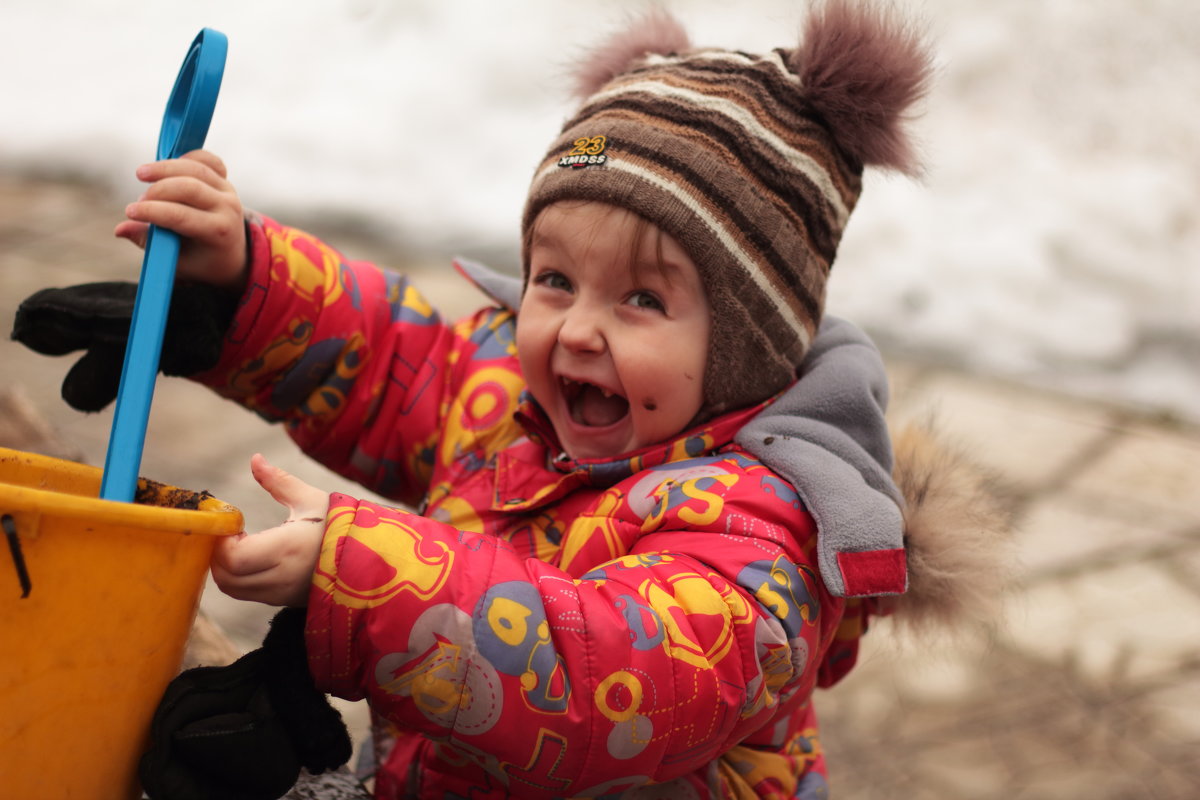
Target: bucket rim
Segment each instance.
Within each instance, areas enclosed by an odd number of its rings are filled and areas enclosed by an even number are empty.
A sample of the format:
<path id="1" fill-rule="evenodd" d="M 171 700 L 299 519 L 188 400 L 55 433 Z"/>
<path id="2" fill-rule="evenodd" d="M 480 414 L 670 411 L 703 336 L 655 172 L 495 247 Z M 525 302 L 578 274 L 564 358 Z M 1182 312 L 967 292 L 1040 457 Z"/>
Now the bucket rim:
<path id="1" fill-rule="evenodd" d="M 42 515 L 85 519 L 95 523 L 124 526 L 175 534 L 200 534 L 224 536 L 240 533 L 244 526 L 243 515 L 239 509 L 214 497 L 202 500 L 198 509 L 184 509 L 107 500 L 97 497 L 37 488 L 0 479 L 0 514 L 31 513 Z M 100 469 L 91 466 L 48 456 L 0 447 L 0 462 L 20 462 L 35 469 L 49 470 L 66 469 L 84 473 L 94 473 L 98 490 Z"/>

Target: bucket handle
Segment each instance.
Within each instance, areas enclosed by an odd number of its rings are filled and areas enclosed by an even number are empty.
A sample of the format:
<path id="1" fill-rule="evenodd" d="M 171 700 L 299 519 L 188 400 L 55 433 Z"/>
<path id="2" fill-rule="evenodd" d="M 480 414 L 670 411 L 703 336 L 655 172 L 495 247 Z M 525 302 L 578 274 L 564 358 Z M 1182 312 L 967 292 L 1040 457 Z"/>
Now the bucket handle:
<path id="1" fill-rule="evenodd" d="M 5 514 L 0 518 L 0 524 L 3 528 L 5 536 L 22 591 L 21 598 L 27 598 L 32 590 L 31 580 L 27 569 L 14 519 L 11 515 Z"/>

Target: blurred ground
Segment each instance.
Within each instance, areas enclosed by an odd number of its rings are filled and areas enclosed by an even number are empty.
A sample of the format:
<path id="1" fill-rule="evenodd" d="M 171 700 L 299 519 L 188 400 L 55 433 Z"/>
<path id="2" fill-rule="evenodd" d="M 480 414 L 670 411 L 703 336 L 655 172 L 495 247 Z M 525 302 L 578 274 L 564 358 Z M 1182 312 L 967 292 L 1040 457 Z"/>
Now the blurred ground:
<path id="1" fill-rule="evenodd" d="M 936 416 L 942 427 L 997 475 L 997 488 L 1016 515 L 1019 578 L 991 635 L 955 641 L 905 639 L 882 623 L 867 638 L 860 665 L 842 685 L 818 696 L 834 796 L 841 799 L 1158 798 L 1177 800 L 1200 797 L 1200 429 L 928 365 L 890 359 L 896 419 Z M 252 483 L 245 464 L 254 451 L 324 489 L 364 492 L 301 458 L 281 431 L 179 379 L 159 380 L 141 474 L 195 490 L 206 489 L 243 510 L 252 531 L 277 522 L 274 504 Z M 41 287 L 136 277 L 141 256 L 110 236 L 120 205 L 91 186 L 0 176 L 0 318 L 7 330 L 20 300 Z M 112 414 L 80 415 L 60 401 L 57 388 L 72 360 L 39 357 L 2 338 L 3 389 L 23 399 L 51 429 L 63 455 L 102 465 Z M 347 231 L 319 230 L 352 257 L 371 258 L 418 273 L 417 283 L 448 316 L 475 308 L 481 299 L 446 266 L 405 265 L 403 257 Z M 269 610 L 228 600 L 210 589 L 202 607 L 243 650 L 258 645 Z M 348 708 L 353 725 L 362 732 L 363 709 Z"/>

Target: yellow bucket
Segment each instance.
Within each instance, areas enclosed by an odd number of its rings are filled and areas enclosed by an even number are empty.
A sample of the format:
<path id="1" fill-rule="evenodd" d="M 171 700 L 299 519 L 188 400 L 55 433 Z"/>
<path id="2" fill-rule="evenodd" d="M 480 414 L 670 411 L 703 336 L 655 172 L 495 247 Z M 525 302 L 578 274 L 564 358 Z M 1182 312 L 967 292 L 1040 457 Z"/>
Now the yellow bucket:
<path id="1" fill-rule="evenodd" d="M 217 536 L 235 534 L 244 527 L 240 511 L 210 496 L 142 480 L 135 504 L 98 500 L 102 470 L 63 460 L 0 448 L 0 517 L 5 531 L 0 536 L 0 795 L 16 798 L 71 798 L 75 800 L 125 800 L 141 796 L 135 769 L 147 742 L 150 720 L 165 688 L 179 669 Z"/>

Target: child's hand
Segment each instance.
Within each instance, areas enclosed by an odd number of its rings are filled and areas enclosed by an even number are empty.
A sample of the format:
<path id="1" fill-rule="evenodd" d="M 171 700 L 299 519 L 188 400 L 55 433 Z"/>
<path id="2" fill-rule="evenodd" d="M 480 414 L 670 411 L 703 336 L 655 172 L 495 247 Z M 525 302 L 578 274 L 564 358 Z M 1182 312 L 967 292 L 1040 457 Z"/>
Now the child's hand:
<path id="1" fill-rule="evenodd" d="M 116 226 L 113 233 L 144 248 L 150 223 L 174 231 L 182 237 L 178 271 L 181 276 L 221 286 L 238 288 L 244 280 L 247 257 L 242 207 L 235 189 L 226 179 L 226 169 L 221 159 L 207 151 L 197 149 L 179 158 L 154 162 L 137 167 L 137 178 L 150 184 L 141 198 L 125 207 L 127 219 Z"/>
<path id="2" fill-rule="evenodd" d="M 257 601 L 271 605 L 306 606 L 312 574 L 316 568 L 325 529 L 325 518 L 329 503 L 329 494 L 313 487 L 288 473 L 268 463 L 262 455 L 256 454 L 251 460 L 251 471 L 257 481 L 277 501 L 288 508 L 288 519 L 280 525 L 252 535 L 243 534 L 218 540 L 211 567 L 214 581 L 223 592 L 237 599 Z"/>

